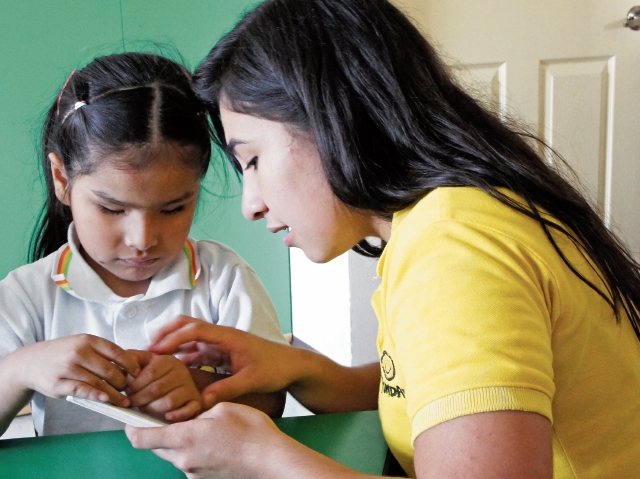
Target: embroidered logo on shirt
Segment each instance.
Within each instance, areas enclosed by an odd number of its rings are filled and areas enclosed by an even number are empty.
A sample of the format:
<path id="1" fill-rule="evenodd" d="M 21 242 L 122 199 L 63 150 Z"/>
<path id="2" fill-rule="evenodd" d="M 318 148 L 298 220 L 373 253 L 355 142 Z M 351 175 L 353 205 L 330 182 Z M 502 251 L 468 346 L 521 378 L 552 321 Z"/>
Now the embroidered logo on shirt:
<path id="1" fill-rule="evenodd" d="M 390 381 L 394 379 L 396 374 L 395 367 L 394 363 L 392 359 L 386 351 L 383 351 L 380 361 L 382 373 L 387 380 Z"/>
<path id="2" fill-rule="evenodd" d="M 381 370 L 384 377 L 387 381 L 392 381 L 396 376 L 396 371 L 394 362 L 390 355 L 384 350 L 380 360 Z M 380 393 L 392 397 L 405 397 L 405 391 L 401 387 L 388 384 L 384 381 L 381 381 L 380 388 Z"/>
<path id="3" fill-rule="evenodd" d="M 404 389 L 403 389 L 398 386 L 393 386 L 388 384 L 381 380 L 381 393 L 386 395 L 390 397 L 402 397 L 402 398 L 406 397 Z"/>

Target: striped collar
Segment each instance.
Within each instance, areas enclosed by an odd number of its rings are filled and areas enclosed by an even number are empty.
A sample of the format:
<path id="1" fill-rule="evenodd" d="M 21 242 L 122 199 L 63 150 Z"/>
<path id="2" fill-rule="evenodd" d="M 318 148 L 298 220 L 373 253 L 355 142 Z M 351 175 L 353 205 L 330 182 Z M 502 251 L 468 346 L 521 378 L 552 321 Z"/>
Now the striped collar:
<path id="1" fill-rule="evenodd" d="M 55 280 L 56 284 L 66 291 L 72 290 L 66 278 L 70 264 L 73 254 L 71 250 L 71 247 L 67 244 L 59 255 L 56 271 Z"/>
<path id="2" fill-rule="evenodd" d="M 72 295 L 82 299 L 93 301 L 105 301 L 126 302 L 131 300 L 150 299 L 178 289 L 192 289 L 196 286 L 201 270 L 197 254 L 197 244 L 194 239 L 188 238 L 180 254 L 170 263 L 155 274 L 152 279 L 146 294 L 135 296 L 131 298 L 123 298 L 113 293 L 86 261 L 79 252 L 79 244 L 73 223 L 69 226 L 68 237 L 68 243 L 64 245 L 56 252 L 52 268 L 51 278 L 62 289 Z"/>
<path id="3" fill-rule="evenodd" d="M 191 240 L 188 238 L 183 247 L 183 251 L 186 257 L 189 269 L 189 281 L 192 289 L 195 287 L 199 273 L 197 266 L 196 252 L 193 244 Z"/>

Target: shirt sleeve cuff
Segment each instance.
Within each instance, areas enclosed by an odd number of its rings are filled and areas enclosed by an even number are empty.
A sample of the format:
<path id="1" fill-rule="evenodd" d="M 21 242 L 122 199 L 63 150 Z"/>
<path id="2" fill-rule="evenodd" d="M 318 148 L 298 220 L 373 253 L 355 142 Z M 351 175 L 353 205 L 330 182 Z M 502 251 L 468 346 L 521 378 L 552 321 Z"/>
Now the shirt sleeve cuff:
<path id="1" fill-rule="evenodd" d="M 518 387 L 484 387 L 465 391 L 449 395 L 432 402 L 418 411 L 412 421 L 412 444 L 418 436 L 427 429 L 454 418 L 477 413 L 510 410 L 533 412 L 537 413 L 547 418 L 552 422 L 551 399 L 543 392 L 531 389 Z"/>

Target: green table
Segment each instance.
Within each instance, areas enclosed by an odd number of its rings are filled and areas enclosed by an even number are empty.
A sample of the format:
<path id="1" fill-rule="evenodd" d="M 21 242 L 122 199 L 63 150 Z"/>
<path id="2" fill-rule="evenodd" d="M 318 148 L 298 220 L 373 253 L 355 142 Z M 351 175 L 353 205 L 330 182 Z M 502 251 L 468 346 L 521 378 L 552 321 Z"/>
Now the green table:
<path id="1" fill-rule="evenodd" d="M 169 463 L 162 460 L 149 451 L 137 450 L 131 446 L 123 431 L 109 431 L 92 433 L 5 440 L 0 441 L 0 479 L 114 479 L 143 478 L 162 479 L 185 478 L 184 474 Z M 382 434 L 377 411 L 334 414 L 277 419 L 276 423 L 282 431 L 311 448 L 347 466 L 365 473 L 382 474 L 387 450 L 387 446 Z"/>

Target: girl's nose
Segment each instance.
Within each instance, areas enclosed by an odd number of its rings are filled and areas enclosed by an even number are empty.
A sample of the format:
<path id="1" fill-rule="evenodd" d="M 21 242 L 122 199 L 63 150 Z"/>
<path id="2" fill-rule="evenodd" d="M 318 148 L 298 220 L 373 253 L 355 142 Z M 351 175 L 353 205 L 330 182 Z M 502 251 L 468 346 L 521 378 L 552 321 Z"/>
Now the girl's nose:
<path id="1" fill-rule="evenodd" d="M 137 215 L 134 217 L 130 218 L 126 233 L 125 242 L 128 246 L 132 247 L 140 251 L 145 251 L 158 244 L 158 238 L 157 229 L 154 221 L 147 215 Z"/>
<path id="2" fill-rule="evenodd" d="M 263 218 L 268 209 L 261 196 L 258 189 L 250 175 L 246 175 L 243 179 L 242 211 L 243 215 L 249 220 L 257 220 Z"/>

